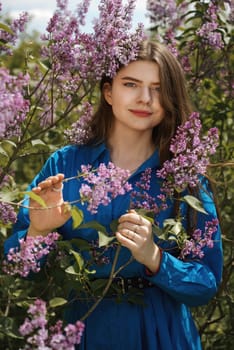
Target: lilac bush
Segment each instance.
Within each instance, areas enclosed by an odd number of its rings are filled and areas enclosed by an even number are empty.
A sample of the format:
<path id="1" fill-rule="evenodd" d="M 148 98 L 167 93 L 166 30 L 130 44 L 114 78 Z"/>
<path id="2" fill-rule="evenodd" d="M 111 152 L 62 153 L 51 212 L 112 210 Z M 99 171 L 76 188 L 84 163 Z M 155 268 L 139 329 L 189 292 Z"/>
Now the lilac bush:
<path id="1" fill-rule="evenodd" d="M 47 309 L 46 304 L 42 299 L 37 299 L 29 308 L 27 312 L 28 316 L 20 327 L 20 334 L 26 338 L 26 344 L 21 350 L 43 349 L 44 350 L 54 350 L 58 349 L 63 350 L 75 350 L 75 345 L 79 345 L 84 329 L 84 324 L 80 321 L 78 321 L 74 324 L 69 324 L 64 327 L 62 321 L 58 320 L 55 324 L 49 327 L 47 317 Z"/>

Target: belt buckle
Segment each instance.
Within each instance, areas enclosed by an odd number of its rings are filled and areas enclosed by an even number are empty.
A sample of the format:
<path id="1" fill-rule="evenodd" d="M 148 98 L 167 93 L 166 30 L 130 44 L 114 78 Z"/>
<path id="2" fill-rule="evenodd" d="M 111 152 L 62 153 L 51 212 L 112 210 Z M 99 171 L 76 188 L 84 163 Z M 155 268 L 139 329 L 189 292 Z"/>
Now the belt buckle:
<path id="1" fill-rule="evenodd" d="M 118 276 L 114 279 L 116 279 L 118 286 L 122 287 L 121 288 L 121 290 L 122 294 L 126 294 L 125 281 L 123 277 L 122 276 Z"/>

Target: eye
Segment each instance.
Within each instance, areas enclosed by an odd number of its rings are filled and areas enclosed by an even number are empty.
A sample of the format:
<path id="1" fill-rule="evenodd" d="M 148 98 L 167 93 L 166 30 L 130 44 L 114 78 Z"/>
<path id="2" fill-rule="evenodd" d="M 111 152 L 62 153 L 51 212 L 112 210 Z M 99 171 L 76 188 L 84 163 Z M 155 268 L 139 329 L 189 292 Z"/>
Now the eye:
<path id="1" fill-rule="evenodd" d="M 160 93 L 161 91 L 161 90 L 160 86 L 153 86 L 155 87 L 151 87 L 152 92 L 155 92 Z"/>
<path id="2" fill-rule="evenodd" d="M 126 82 L 125 81 L 124 86 L 129 87 L 137 87 L 136 83 L 132 82 Z"/>

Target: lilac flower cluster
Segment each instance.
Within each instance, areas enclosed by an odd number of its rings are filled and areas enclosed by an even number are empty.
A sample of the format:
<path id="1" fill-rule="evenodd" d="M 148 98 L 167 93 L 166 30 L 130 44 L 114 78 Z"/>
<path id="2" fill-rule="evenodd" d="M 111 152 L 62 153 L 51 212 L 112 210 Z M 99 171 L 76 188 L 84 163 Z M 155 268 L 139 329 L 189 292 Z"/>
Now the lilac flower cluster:
<path id="1" fill-rule="evenodd" d="M 147 14 L 153 24 L 157 24 L 159 36 L 158 40 L 163 42 L 171 52 L 180 62 L 185 72 L 191 72 L 191 65 L 187 54 L 180 55 L 177 46 L 177 38 L 178 34 L 177 32 L 178 28 L 184 26 L 185 17 L 184 15 L 188 10 L 188 6 L 189 6 L 187 1 L 182 1 L 178 2 L 174 0 L 167 1 L 165 0 L 156 1 L 152 0 L 147 0 Z"/>
<path id="2" fill-rule="evenodd" d="M 212 238 L 212 236 L 217 230 L 218 224 L 218 220 L 216 219 L 211 220 L 213 221 L 207 221 L 205 225 L 205 231 L 203 235 L 200 229 L 195 229 L 190 240 L 186 240 L 180 254 L 180 259 L 185 259 L 186 256 L 191 255 L 192 258 L 196 257 L 200 258 L 200 259 L 204 257 L 204 253 L 203 249 L 206 247 L 211 248 L 213 248 L 214 244 L 214 242 Z"/>
<path id="3" fill-rule="evenodd" d="M 171 28 L 178 27 L 181 23 L 183 18 L 182 14 L 186 12 L 188 5 L 185 1 L 180 1 L 179 5 L 175 0 L 161 0 L 157 1 L 153 0 L 148 0 L 147 3 L 147 9 L 149 12 L 148 16 L 149 16 L 152 23 L 155 23 L 160 26 L 160 24 L 166 25 Z"/>
<path id="4" fill-rule="evenodd" d="M 51 19 L 47 28 L 48 34 L 43 36 L 43 40 L 48 40 L 48 46 L 44 48 L 44 55 L 52 64 L 52 68 L 58 78 L 65 82 L 69 75 L 71 84 L 74 79 L 78 81 L 99 81 L 103 74 L 113 76 L 118 68 L 120 64 L 126 64 L 130 61 L 135 59 L 138 49 L 139 41 L 145 36 L 142 25 L 139 25 L 134 34 L 131 30 L 131 19 L 133 12 L 135 0 L 129 0 L 127 5 L 123 5 L 121 0 L 114 1 L 110 0 L 101 0 L 99 6 L 99 18 L 94 20 L 93 29 L 93 33 L 87 33 L 83 32 L 81 27 L 84 23 L 90 1 L 83 1 L 77 9 L 71 13 L 67 8 L 67 1 L 60 0 L 56 11 Z M 78 73 L 74 77 L 74 72 Z"/>
<path id="5" fill-rule="evenodd" d="M 109 264 L 110 262 L 110 258 L 104 254 L 107 252 L 110 246 L 105 246 L 101 248 L 99 248 L 99 240 L 95 240 L 90 242 L 92 258 L 93 258 L 95 264 L 100 265 L 105 264 Z M 112 244 L 111 246 L 113 246 Z"/>
<path id="6" fill-rule="evenodd" d="M 4 225 L 10 224 L 14 224 L 15 223 L 17 219 L 17 215 L 15 211 L 14 210 L 13 206 L 12 206 L 9 204 L 2 202 L 0 202 L 0 222 Z"/>
<path id="7" fill-rule="evenodd" d="M 137 189 L 131 192 L 131 206 L 129 206 L 133 209 L 140 209 L 140 208 L 148 210 L 153 212 L 156 214 L 160 213 L 159 212 L 159 208 L 157 204 L 156 203 L 156 199 L 149 194 L 148 192 L 150 188 L 152 170 L 151 168 L 147 168 L 143 174 L 141 176 L 140 181 L 136 182 L 136 185 Z"/>
<path id="8" fill-rule="evenodd" d="M 11 54 L 11 50 L 9 44 L 15 44 L 19 34 L 25 30 L 26 23 L 29 21 L 29 16 L 27 12 L 24 12 L 19 15 L 19 18 L 15 19 L 10 23 L 9 27 L 11 32 L 5 30 L 1 28 L 0 31 L 0 43 L 4 43 L 9 45 L 1 45 L 0 48 L 0 53 L 6 53 Z M 2 4 L 0 4 L 0 13 L 2 10 Z"/>
<path id="9" fill-rule="evenodd" d="M 207 13 L 205 17 L 205 22 L 198 31 L 197 29 L 197 35 L 202 38 L 203 42 L 211 47 L 218 49 L 222 49 L 224 46 L 221 33 L 218 30 L 219 25 L 218 20 L 217 14 L 219 9 L 217 5 L 214 1 L 210 1 L 209 5 L 208 6 Z"/>
<path id="10" fill-rule="evenodd" d="M 83 113 L 77 121 L 71 125 L 71 128 L 64 131 L 64 133 L 69 142 L 76 144 L 85 144 L 91 137 L 91 128 L 89 127 L 89 123 L 93 116 L 93 109 L 92 105 L 88 102 L 85 102 L 81 108 Z"/>
<path id="11" fill-rule="evenodd" d="M 80 190 L 80 196 L 83 203 L 88 201 L 88 205 L 87 209 L 93 214 L 97 213 L 97 209 L 99 205 L 107 205 L 115 198 L 119 195 L 123 195 L 132 189 L 132 187 L 127 181 L 130 175 L 130 172 L 115 166 L 113 163 L 110 162 L 106 165 L 102 162 L 96 170 L 92 169 L 91 165 L 81 165 L 82 176 L 84 179 L 85 183 L 82 184 Z"/>
<path id="12" fill-rule="evenodd" d="M 17 219 L 17 215 L 12 205 L 9 204 L 4 202 L 4 196 L 0 193 L 0 223 L 4 225 L 13 224 L 15 223 Z M 14 172 L 13 171 L 9 171 L 9 173 L 5 175 L 4 174 L 2 170 L 0 168 L 0 190 L 3 194 L 7 191 L 11 191 L 12 185 L 12 177 L 14 176 Z"/>
<path id="13" fill-rule="evenodd" d="M 13 275 L 19 275 L 23 277 L 27 277 L 31 271 L 32 272 L 36 273 L 40 271 L 40 260 L 48 254 L 52 250 L 56 248 L 56 242 L 59 238 L 59 234 L 55 232 L 50 233 L 45 237 L 41 236 L 33 237 L 30 236 L 25 239 L 20 239 L 20 248 L 11 248 L 8 253 L 6 259 L 3 263 L 3 271 L 8 274 Z"/>
<path id="14" fill-rule="evenodd" d="M 165 161 L 161 169 L 157 171 L 157 177 L 164 179 L 162 186 L 162 192 L 168 195 L 173 195 L 174 191 L 181 192 L 188 187 L 194 187 L 198 185 L 199 181 L 199 174 L 205 174 L 209 161 L 209 156 L 215 153 L 218 142 L 218 132 L 217 128 L 212 128 L 208 131 L 207 136 L 200 137 L 201 129 L 201 122 L 199 117 L 199 113 L 195 112 L 190 115 L 190 116 L 187 122 L 178 127 L 175 137 L 172 139 L 170 149 L 173 154 L 172 159 Z"/>
<path id="15" fill-rule="evenodd" d="M 26 114 L 29 109 L 29 103 L 24 97 L 23 88 L 27 85 L 29 80 L 29 76 L 21 73 L 17 76 L 10 75 L 8 70 L 2 67 L 0 70 L 0 81 L 1 79 L 0 92 L 1 97 L 0 104 L 0 139 L 6 138 L 10 138 L 14 136 L 20 136 L 21 132 L 20 124 L 25 120 Z"/>
<path id="16" fill-rule="evenodd" d="M 42 299 L 38 299 L 29 307 L 28 312 L 29 317 L 26 318 L 24 322 L 19 329 L 21 335 L 25 337 L 27 343 L 22 350 L 40 349 L 47 350 L 75 350 L 75 345 L 80 344 L 81 339 L 84 329 L 84 324 L 80 321 L 78 321 L 74 324 L 68 324 L 63 330 L 63 324 L 61 320 L 57 321 L 54 326 L 48 327 L 46 303 Z"/>

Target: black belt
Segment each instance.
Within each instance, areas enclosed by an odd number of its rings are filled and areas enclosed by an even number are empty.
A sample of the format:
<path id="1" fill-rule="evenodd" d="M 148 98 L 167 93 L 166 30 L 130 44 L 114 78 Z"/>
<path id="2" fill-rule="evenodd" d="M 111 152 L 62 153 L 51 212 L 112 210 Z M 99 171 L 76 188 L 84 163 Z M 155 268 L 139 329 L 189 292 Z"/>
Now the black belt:
<path id="1" fill-rule="evenodd" d="M 120 276 L 113 278 L 113 280 L 111 286 L 114 287 L 116 286 L 119 290 L 120 289 L 122 294 L 125 294 L 129 292 L 130 290 L 135 289 L 140 289 L 140 290 L 154 286 L 151 282 L 143 278 L 138 277 L 130 278 L 124 278 Z"/>

